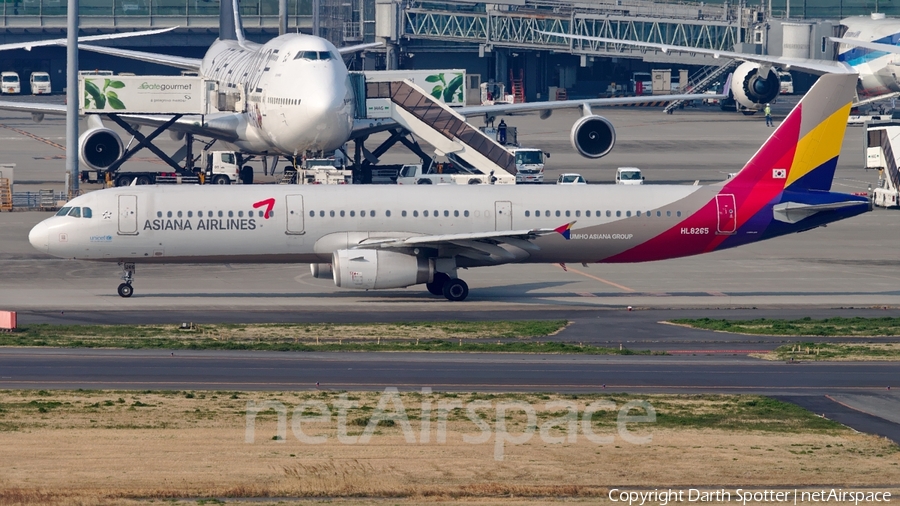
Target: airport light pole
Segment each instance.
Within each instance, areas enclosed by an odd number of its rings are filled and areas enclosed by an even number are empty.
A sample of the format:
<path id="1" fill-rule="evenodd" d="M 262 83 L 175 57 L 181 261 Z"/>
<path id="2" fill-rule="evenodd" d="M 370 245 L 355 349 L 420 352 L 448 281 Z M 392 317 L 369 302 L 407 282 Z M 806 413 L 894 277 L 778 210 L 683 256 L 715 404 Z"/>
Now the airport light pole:
<path id="1" fill-rule="evenodd" d="M 67 172 L 66 185 L 66 199 L 76 196 L 79 190 L 78 139 L 79 122 L 78 113 L 78 32 L 79 0 L 67 0 L 67 83 L 66 98 L 67 102 L 66 125 L 66 168 Z"/>

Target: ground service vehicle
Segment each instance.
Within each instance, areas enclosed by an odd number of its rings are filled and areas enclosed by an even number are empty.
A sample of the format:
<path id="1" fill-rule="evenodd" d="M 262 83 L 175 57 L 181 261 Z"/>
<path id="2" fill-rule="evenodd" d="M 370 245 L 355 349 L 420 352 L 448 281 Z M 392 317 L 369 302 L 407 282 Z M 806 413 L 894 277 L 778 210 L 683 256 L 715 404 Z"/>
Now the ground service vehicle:
<path id="1" fill-rule="evenodd" d="M 635 167 L 621 167 L 617 169 L 615 180 L 615 183 L 621 185 L 640 185 L 644 183 L 644 178 L 642 175 L 641 170 Z"/>
<path id="2" fill-rule="evenodd" d="M 873 191 L 873 202 L 875 206 L 888 208 L 900 207 L 900 174 L 898 170 L 896 154 L 900 151 L 900 121 L 884 120 L 886 121 L 874 121 L 867 124 L 865 137 L 866 145 L 866 169 L 875 169 L 879 171 L 879 178 L 877 186 Z"/>
<path id="3" fill-rule="evenodd" d="M 509 152 L 515 156 L 516 172 L 516 183 L 544 183 L 544 157 L 549 158 L 549 153 L 546 153 L 539 149 L 533 148 L 519 147 L 517 140 L 517 128 L 513 126 L 507 126 L 505 138 L 501 141 L 500 129 L 493 127 L 480 127 L 480 130 L 493 139 L 505 146 Z"/>
<path id="4" fill-rule="evenodd" d="M 353 174 L 352 170 L 334 166 L 336 162 L 334 158 L 324 158 L 322 159 L 307 159 L 303 164 L 302 168 L 298 169 L 295 176 L 291 182 L 298 184 L 353 184 Z M 287 178 L 290 173 L 289 170 L 285 172 Z"/>
<path id="5" fill-rule="evenodd" d="M 794 93 L 794 88 L 793 84 L 792 75 L 788 72 L 778 72 L 779 77 L 780 81 L 780 94 L 785 94 L 789 95 Z"/>
<path id="6" fill-rule="evenodd" d="M 101 183 L 110 186 L 127 186 L 133 183 L 139 185 L 162 184 L 197 184 L 201 183 L 226 185 L 234 183 L 253 184 L 253 172 L 252 167 L 243 165 L 243 159 L 240 153 L 231 151 L 205 151 L 201 157 L 201 166 L 190 169 L 183 169 L 179 171 L 173 171 L 169 169 L 163 169 L 159 171 L 132 171 L 122 170 L 114 172 L 99 170 L 81 170 L 81 181 L 87 183 Z"/>
<path id="7" fill-rule="evenodd" d="M 512 175 L 499 176 L 476 173 L 465 168 L 458 163 L 450 162 L 435 162 L 423 170 L 422 164 L 407 164 L 402 167 L 396 183 L 401 185 L 424 184 L 515 184 L 515 179 Z"/>
<path id="8" fill-rule="evenodd" d="M 0 90 L 3 94 L 18 94 L 21 92 L 19 76 L 16 72 L 7 71 L 0 73 L 0 86 L 2 86 L 2 90 Z"/>
<path id="9" fill-rule="evenodd" d="M 556 185 L 582 185 L 587 184 L 586 180 L 580 174 L 574 173 L 564 173 L 559 176 Z"/>
<path id="10" fill-rule="evenodd" d="M 32 72 L 30 78 L 31 95 L 48 95 L 52 93 L 52 90 L 50 76 L 47 72 Z"/>

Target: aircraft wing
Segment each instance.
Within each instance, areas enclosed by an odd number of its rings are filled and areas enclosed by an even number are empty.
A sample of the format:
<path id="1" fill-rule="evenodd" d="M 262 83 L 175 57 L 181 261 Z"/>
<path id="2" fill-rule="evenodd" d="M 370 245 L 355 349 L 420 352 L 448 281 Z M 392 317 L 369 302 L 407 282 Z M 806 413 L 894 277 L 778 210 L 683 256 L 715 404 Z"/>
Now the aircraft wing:
<path id="1" fill-rule="evenodd" d="M 365 50 L 378 47 L 382 47 L 384 44 L 380 42 L 375 42 L 373 43 L 368 43 L 360 44 L 338 48 L 339 54 L 347 54 Z"/>
<path id="2" fill-rule="evenodd" d="M 132 32 L 88 36 L 78 37 L 78 43 L 89 42 L 152 35 L 168 32 L 178 27 L 172 27 L 170 28 Z M 62 38 L 19 43 L 0 44 L 0 51 L 18 49 L 24 49 L 29 51 L 35 47 L 58 45 L 66 46 L 68 39 Z"/>
<path id="3" fill-rule="evenodd" d="M 446 248 L 451 248 L 455 250 L 456 254 L 488 264 L 504 263 L 518 260 L 529 251 L 538 251 L 539 247 L 530 242 L 539 236 L 557 233 L 567 233 L 571 223 L 556 229 L 529 229 L 505 231 L 433 235 L 415 235 L 403 238 L 366 239 L 357 245 L 355 249 L 397 249 L 417 247 Z M 513 247 L 513 249 L 506 249 L 500 246 L 505 244 Z"/>
<path id="4" fill-rule="evenodd" d="M 109 55 L 115 56 L 179 68 L 184 70 L 199 71 L 202 60 L 201 59 L 138 51 L 91 45 L 79 44 L 79 49 Z"/>
<path id="5" fill-rule="evenodd" d="M 172 125 L 168 130 L 187 133 L 230 142 L 238 140 L 238 130 L 240 118 L 240 113 L 221 113 L 204 116 L 201 124 L 201 117 L 187 116 L 181 118 Z M 37 115 L 66 115 L 66 105 L 61 104 L 31 103 L 4 101 L 0 101 L 0 110 L 30 113 Z M 157 115 L 118 115 L 129 124 L 156 127 L 163 125 L 173 116 Z"/>
<path id="6" fill-rule="evenodd" d="M 900 47 L 893 45 L 842 38 L 830 37 L 831 41 L 872 50 L 890 53 L 900 54 Z"/>
<path id="7" fill-rule="evenodd" d="M 786 69 L 796 69 L 819 75 L 834 73 L 858 73 L 853 68 L 842 62 L 827 60 L 806 59 L 777 56 L 758 55 L 728 51 L 635 41 L 588 36 L 574 35 L 550 32 L 539 31 L 539 33 L 550 36 L 554 36 L 562 38 L 598 42 L 616 45 L 626 45 L 660 50 L 665 53 L 670 52 L 692 53 L 710 55 L 717 59 L 721 57 L 756 63 L 763 65 L 767 64 Z"/>
<path id="8" fill-rule="evenodd" d="M 557 109 L 579 108 L 585 106 L 627 105 L 640 103 L 685 100 L 716 99 L 725 99 L 728 95 L 696 94 L 677 94 L 673 95 L 653 95 L 630 97 L 620 97 L 574 100 L 537 102 L 525 103 L 472 106 L 453 108 L 456 112 L 467 117 L 475 116 L 544 111 L 548 113 Z"/>

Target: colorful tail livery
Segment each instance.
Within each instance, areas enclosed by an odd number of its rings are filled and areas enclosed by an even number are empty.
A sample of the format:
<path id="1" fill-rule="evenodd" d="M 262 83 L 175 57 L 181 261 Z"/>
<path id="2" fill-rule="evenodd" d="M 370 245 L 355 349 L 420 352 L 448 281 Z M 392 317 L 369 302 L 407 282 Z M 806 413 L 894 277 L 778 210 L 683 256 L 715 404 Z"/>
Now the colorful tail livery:
<path id="1" fill-rule="evenodd" d="M 704 194 L 708 201 L 681 223 L 638 245 L 604 260 L 608 262 L 631 262 L 663 259 L 709 252 L 813 228 L 869 211 L 871 207 L 866 197 L 830 192 L 855 90 L 857 75 L 823 75 L 739 173 L 725 183 L 708 187 L 713 192 L 699 192 L 686 198 L 695 202 Z"/>
<path id="2" fill-rule="evenodd" d="M 466 299 L 469 287 L 457 276 L 458 269 L 516 263 L 637 262 L 700 254 L 812 228 L 869 211 L 869 199 L 830 191 L 857 77 L 835 74 L 823 76 L 734 179 L 711 186 L 665 185 L 406 185 L 370 187 L 359 185 L 272 185 L 136 186 L 98 190 L 71 200 L 58 214 L 34 226 L 28 239 L 40 251 L 64 258 L 121 262 L 125 271 L 119 295 L 131 297 L 136 263 L 310 263 L 313 278 L 331 278 L 339 288 L 390 289 L 425 283 L 430 293 L 455 301 Z"/>

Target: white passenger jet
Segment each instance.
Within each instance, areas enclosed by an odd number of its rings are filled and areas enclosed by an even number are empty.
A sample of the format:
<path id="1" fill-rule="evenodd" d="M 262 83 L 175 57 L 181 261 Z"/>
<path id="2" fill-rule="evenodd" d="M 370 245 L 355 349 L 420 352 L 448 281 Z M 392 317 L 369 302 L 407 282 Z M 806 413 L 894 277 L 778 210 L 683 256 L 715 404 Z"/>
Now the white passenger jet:
<path id="1" fill-rule="evenodd" d="M 692 47 L 618 39 L 547 32 L 540 33 L 609 48 L 625 45 L 659 50 L 665 53 L 678 52 L 710 55 L 716 58 L 727 58 L 743 62 L 735 69 L 731 83 L 731 91 L 736 101 L 745 108 L 753 111 L 762 109 L 766 104 L 775 100 L 780 93 L 780 78 L 772 69 L 794 70 L 819 75 L 834 73 L 859 74 L 857 97 L 853 104 L 859 105 L 900 94 L 900 79 L 898 75 L 898 54 L 900 50 L 900 19 L 885 18 L 882 13 L 869 16 L 848 17 L 841 21 L 843 38 L 830 37 L 831 42 L 838 42 L 836 61 L 761 55 Z"/>
<path id="2" fill-rule="evenodd" d="M 194 71 L 201 77 L 217 81 L 220 89 L 239 91 L 244 98 L 244 111 L 209 115 L 202 118 L 184 117 L 170 127 L 174 138 L 187 133 L 222 141 L 231 149 L 251 154 L 297 156 L 309 151 L 329 151 L 343 146 L 346 142 L 392 126 L 383 122 L 374 127 L 368 122 L 354 122 L 356 102 L 348 71 L 341 55 L 380 45 L 364 44 L 338 49 L 328 41 L 316 36 L 293 33 L 279 36 L 262 45 L 245 40 L 236 0 L 222 2 L 219 36 L 202 59 L 86 45 L 79 45 L 82 49 Z M 597 158 L 611 151 L 615 138 L 613 126 L 606 119 L 591 113 L 590 106 L 697 98 L 693 95 L 674 95 L 510 104 L 456 108 L 456 112 L 464 116 L 494 116 L 510 112 L 541 111 L 544 118 L 554 109 L 583 108 L 583 116 L 572 126 L 573 147 L 586 157 Z M 79 138 L 79 156 L 82 163 L 93 169 L 103 170 L 112 165 L 123 152 L 121 139 L 115 131 L 93 123 Z M 0 109 L 30 112 L 34 114 L 65 114 L 65 107 L 59 105 L 0 102 Z M 130 124 L 157 126 L 165 124 L 170 118 L 163 116 L 124 116 Z"/>
<path id="3" fill-rule="evenodd" d="M 455 301 L 466 299 L 469 286 L 458 277 L 458 269 L 514 263 L 640 262 L 700 254 L 811 229 L 871 210 L 869 198 L 830 191 L 857 79 L 854 74 L 823 75 L 741 171 L 727 181 L 709 186 L 664 185 L 498 186 L 387 186 L 375 188 L 358 185 L 138 186 L 103 189 L 72 199 L 54 216 L 33 227 L 28 238 L 36 250 L 63 258 L 121 263 L 125 272 L 118 294 L 131 297 L 135 263 L 310 263 L 313 276 L 331 278 L 339 288 L 386 289 L 425 284 L 429 291 Z"/>

